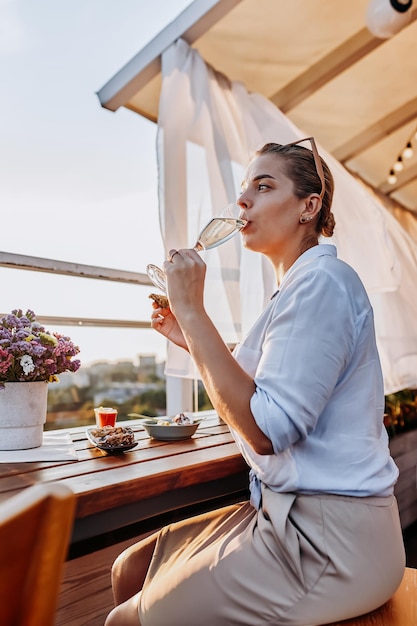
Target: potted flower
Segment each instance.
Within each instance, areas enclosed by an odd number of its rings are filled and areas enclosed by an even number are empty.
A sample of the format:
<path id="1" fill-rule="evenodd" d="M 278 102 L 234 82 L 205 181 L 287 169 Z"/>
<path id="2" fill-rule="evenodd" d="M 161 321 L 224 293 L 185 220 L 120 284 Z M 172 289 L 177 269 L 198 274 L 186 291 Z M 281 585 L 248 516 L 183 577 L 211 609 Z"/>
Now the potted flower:
<path id="1" fill-rule="evenodd" d="M 43 425 L 46 421 L 47 405 L 47 383 L 59 381 L 58 375 L 66 371 L 76 372 L 80 366 L 80 361 L 72 358 L 79 353 L 79 348 L 73 344 L 69 337 L 47 331 L 36 319 L 34 312 L 28 309 L 24 315 L 21 309 L 17 309 L 0 318 L 0 450 L 7 450 L 33 448 L 42 445 Z"/>

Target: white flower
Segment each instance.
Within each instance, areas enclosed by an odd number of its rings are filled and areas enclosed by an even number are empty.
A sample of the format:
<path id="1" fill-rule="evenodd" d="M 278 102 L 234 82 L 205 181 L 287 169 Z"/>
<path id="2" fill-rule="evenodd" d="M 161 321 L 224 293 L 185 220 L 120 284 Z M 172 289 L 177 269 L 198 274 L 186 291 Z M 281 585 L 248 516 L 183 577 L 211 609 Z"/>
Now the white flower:
<path id="1" fill-rule="evenodd" d="M 29 355 L 23 355 L 20 360 L 20 364 L 22 368 L 25 375 L 26 375 L 34 371 L 35 367 L 31 356 Z"/>

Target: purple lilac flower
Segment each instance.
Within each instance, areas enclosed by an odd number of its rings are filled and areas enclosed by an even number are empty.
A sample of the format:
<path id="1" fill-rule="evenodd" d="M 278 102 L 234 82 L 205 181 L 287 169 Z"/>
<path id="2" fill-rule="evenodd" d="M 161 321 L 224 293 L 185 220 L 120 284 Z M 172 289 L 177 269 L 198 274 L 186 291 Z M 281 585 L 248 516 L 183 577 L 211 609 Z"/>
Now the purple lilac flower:
<path id="1" fill-rule="evenodd" d="M 73 356 L 79 353 L 79 348 L 73 344 L 70 338 L 56 333 L 52 334 L 36 321 L 35 313 L 29 309 L 24 315 L 21 309 L 15 309 L 9 314 L 0 319 L 0 388 L 3 388 L 4 382 L 23 381 L 36 381 L 47 380 L 51 382 L 58 380 L 57 374 L 67 371 L 76 372 L 81 364 L 79 360 L 71 360 Z"/>

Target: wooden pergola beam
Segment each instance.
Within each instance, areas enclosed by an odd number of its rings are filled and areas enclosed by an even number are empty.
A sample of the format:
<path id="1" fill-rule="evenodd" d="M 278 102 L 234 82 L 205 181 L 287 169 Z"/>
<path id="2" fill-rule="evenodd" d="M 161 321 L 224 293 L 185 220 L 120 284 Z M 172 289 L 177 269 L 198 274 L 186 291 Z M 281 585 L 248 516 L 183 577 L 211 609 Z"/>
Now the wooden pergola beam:
<path id="1" fill-rule="evenodd" d="M 282 112 L 286 113 L 295 107 L 330 81 L 368 54 L 387 41 L 384 39 L 376 38 L 366 27 L 358 32 L 307 69 L 295 79 L 274 94 L 269 98 Z M 417 19 L 417 9 L 413 9 L 410 23 Z"/>
<path id="2" fill-rule="evenodd" d="M 338 160 L 343 163 L 353 158 L 357 155 L 411 121 L 417 118 L 417 98 L 414 98 L 399 108 L 362 131 L 345 143 L 332 151 L 333 156 Z"/>

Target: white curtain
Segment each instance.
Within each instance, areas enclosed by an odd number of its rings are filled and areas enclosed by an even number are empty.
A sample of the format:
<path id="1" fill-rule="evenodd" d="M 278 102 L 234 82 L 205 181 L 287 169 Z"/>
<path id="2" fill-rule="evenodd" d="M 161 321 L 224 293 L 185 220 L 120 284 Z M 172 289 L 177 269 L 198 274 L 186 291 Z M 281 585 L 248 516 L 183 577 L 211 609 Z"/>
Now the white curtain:
<path id="1" fill-rule="evenodd" d="M 212 215 L 237 197 L 244 170 L 252 153 L 266 142 L 287 143 L 309 135 L 299 129 L 267 99 L 260 95 L 248 93 L 243 84 L 229 81 L 226 77 L 207 66 L 198 53 L 181 39 L 163 53 L 162 64 L 163 80 L 160 101 L 157 144 L 159 177 L 160 224 L 166 250 L 194 245 L 196 235 Z M 337 246 L 339 257 L 354 267 L 362 279 L 374 306 L 379 350 L 382 360 L 386 394 L 417 385 L 417 299 L 414 295 L 417 278 L 417 244 L 383 205 L 358 182 L 329 154 L 319 146 L 319 150 L 331 169 L 335 179 L 334 212 L 336 220 L 335 234 L 331 241 Z M 207 267 L 206 307 L 227 343 L 236 343 L 252 324 L 275 289 L 274 278 L 269 262 L 260 255 L 243 250 L 238 234 L 226 244 L 204 254 Z M 167 375 L 194 377 L 198 375 L 188 356 L 179 349 L 168 347 Z"/>

